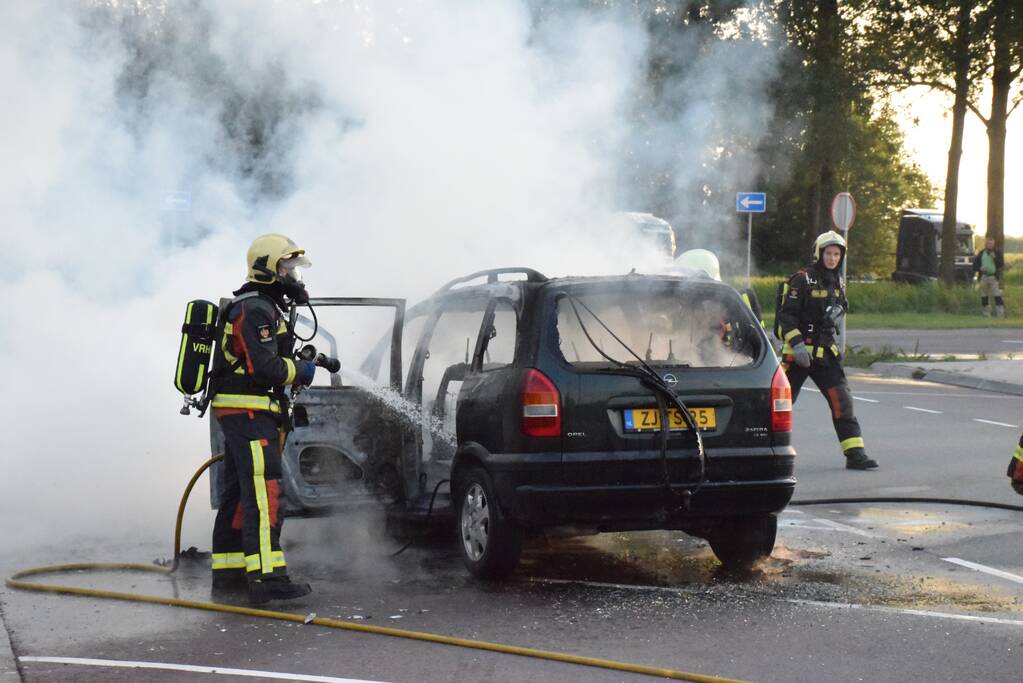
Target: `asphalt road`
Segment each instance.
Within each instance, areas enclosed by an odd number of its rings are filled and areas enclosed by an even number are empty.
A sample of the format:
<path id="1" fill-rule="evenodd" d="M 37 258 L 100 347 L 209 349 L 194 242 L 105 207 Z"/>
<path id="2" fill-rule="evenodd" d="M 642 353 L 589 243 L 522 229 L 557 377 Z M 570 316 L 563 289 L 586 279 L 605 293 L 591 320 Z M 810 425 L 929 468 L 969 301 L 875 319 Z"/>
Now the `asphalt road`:
<path id="1" fill-rule="evenodd" d="M 936 355 L 945 354 L 1005 354 L 1010 353 L 1023 354 L 1023 331 L 1009 328 L 977 328 L 979 329 L 931 330 L 896 330 L 876 329 L 864 330 L 850 329 L 848 333 L 848 343 L 857 346 L 865 346 L 877 350 L 887 347 L 905 352 Z"/>
<path id="2" fill-rule="evenodd" d="M 374 515 L 289 521 L 284 534 L 292 571 L 313 581 L 315 593 L 304 601 L 278 609 L 353 621 L 759 681 L 1018 681 L 1023 649 L 1023 513 L 939 504 L 833 504 L 791 508 L 783 514 L 776 551 L 751 577 L 724 576 L 704 543 L 678 533 L 654 532 L 542 541 L 529 544 L 521 570 L 505 585 L 486 585 L 469 579 L 448 544 L 427 542 L 391 558 L 399 543 L 388 539 Z M 183 609 L 5 590 L 0 596 L 15 655 L 24 681 L 249 680 L 224 668 L 242 669 L 262 679 L 402 681 L 641 681 L 643 676 L 320 627 Z M 823 397 L 807 389 L 796 404 L 797 499 L 867 496 L 956 497 L 1020 504 L 1003 475 L 1009 454 L 1023 426 L 1023 398 L 907 381 L 856 376 L 851 381 L 869 452 L 881 461 L 880 471 L 845 471 Z M 209 601 L 208 569 L 188 563 L 174 580 L 159 576 L 71 574 L 49 580 Z M 88 556 L 95 546 L 84 544 L 0 558 L 3 570 Z M 106 538 L 103 556 L 139 561 L 167 554 L 158 539 L 143 544 Z M 134 661 L 160 667 L 143 671 L 129 668 Z"/>

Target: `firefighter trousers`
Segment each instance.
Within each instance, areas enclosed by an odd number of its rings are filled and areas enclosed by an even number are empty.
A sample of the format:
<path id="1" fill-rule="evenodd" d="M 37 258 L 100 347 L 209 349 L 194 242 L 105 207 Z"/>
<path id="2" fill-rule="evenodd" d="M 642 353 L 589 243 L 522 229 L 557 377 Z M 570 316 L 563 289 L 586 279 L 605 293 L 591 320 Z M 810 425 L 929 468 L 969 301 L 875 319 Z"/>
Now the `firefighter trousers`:
<path id="1" fill-rule="evenodd" d="M 807 378 L 811 378 L 827 400 L 832 415 L 833 425 L 843 453 L 846 457 L 865 452 L 865 446 L 860 426 L 853 410 L 853 400 L 841 362 L 827 352 L 824 358 L 813 358 L 809 368 L 804 368 L 793 362 L 792 357 L 786 356 L 782 365 L 791 386 L 793 403 L 797 399 L 803 384 Z"/>
<path id="2" fill-rule="evenodd" d="M 283 518 L 279 513 L 281 462 L 278 421 L 270 413 L 259 411 L 247 411 L 217 416 L 225 438 L 225 456 L 223 462 L 223 489 L 221 501 L 215 520 L 212 539 L 212 566 L 214 577 L 237 578 L 261 578 L 286 575 L 286 563 L 279 542 Z"/>

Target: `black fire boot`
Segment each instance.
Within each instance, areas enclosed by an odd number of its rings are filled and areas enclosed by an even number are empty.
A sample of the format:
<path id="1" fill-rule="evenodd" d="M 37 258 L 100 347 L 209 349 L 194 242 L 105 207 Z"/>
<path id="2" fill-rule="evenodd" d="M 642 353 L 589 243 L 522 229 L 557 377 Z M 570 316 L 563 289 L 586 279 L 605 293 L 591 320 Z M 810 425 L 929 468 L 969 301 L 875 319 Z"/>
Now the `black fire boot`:
<path id="1" fill-rule="evenodd" d="M 846 469 L 861 470 L 871 470 L 879 468 L 878 462 L 868 457 L 863 449 L 859 448 L 854 448 L 847 452 L 846 456 L 847 460 L 846 465 Z"/>
<path id="2" fill-rule="evenodd" d="M 251 604 L 264 604 L 272 600 L 288 600 L 303 597 L 311 592 L 311 586 L 306 583 L 292 583 L 287 576 L 279 577 L 272 576 L 260 579 L 248 579 L 248 596 Z"/>
<path id="3" fill-rule="evenodd" d="M 247 589 L 248 584 L 244 570 L 214 570 L 212 576 L 211 591 L 214 596 L 222 596 L 226 597 L 244 594 Z"/>

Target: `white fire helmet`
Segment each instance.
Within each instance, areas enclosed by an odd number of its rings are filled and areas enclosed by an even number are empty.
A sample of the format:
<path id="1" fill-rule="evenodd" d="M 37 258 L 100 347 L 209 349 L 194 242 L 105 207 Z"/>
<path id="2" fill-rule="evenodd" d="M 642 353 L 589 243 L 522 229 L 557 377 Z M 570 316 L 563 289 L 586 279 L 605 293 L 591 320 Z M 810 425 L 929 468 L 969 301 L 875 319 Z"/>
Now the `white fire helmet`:
<path id="1" fill-rule="evenodd" d="M 702 272 L 712 279 L 721 281 L 719 260 L 713 252 L 705 249 L 692 249 L 684 252 L 676 259 L 674 265 L 676 270 L 695 271 Z"/>

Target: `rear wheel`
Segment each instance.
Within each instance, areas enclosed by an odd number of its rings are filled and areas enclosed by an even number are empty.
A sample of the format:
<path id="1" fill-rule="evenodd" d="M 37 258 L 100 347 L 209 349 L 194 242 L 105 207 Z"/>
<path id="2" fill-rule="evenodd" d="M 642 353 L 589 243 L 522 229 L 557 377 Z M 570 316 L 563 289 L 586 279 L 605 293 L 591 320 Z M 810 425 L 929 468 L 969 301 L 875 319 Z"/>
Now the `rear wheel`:
<path id="1" fill-rule="evenodd" d="M 714 553 L 725 568 L 736 570 L 748 570 L 758 561 L 771 555 L 775 542 L 777 531 L 777 518 L 774 514 L 763 516 L 736 518 L 721 521 L 706 537 Z"/>
<path id="2" fill-rule="evenodd" d="M 465 565 L 475 577 L 485 579 L 501 579 L 512 573 L 518 564 L 521 552 L 521 531 L 515 524 L 503 516 L 497 502 L 492 481 L 488 473 L 480 467 L 471 467 L 458 477 L 456 518 L 459 550 Z"/>

